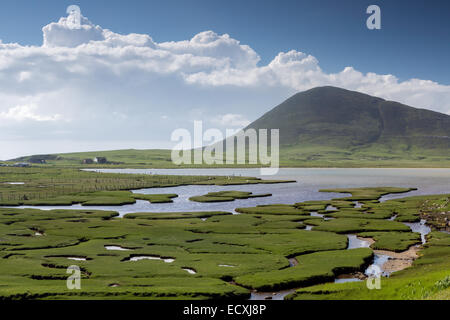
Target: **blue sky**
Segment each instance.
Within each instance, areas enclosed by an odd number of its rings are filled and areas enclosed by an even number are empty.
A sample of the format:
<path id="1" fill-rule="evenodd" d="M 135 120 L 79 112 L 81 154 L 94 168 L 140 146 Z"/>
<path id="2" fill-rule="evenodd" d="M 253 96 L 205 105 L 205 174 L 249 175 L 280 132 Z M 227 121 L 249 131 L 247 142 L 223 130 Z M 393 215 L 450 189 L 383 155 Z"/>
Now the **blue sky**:
<path id="1" fill-rule="evenodd" d="M 0 4 L 0 38 L 5 42 L 40 45 L 42 41 L 41 27 L 63 15 L 66 7 L 71 4 L 77 4 L 81 7 L 83 14 L 96 24 L 123 34 L 135 32 L 148 34 L 157 42 L 188 39 L 201 31 L 212 30 L 220 34 L 225 33 L 252 47 L 262 58 L 261 63 L 267 63 L 279 52 L 293 49 L 309 53 L 317 58 L 326 72 L 337 72 L 349 65 L 362 72 L 370 72 L 395 74 L 400 80 L 412 78 L 428 79 L 450 85 L 450 1 L 401 0 L 389 1 L 341 0 L 297 0 L 292 1 L 228 0 L 156 1 L 130 0 L 126 1 L 106 0 L 67 1 L 63 0 L 2 0 Z M 382 11 L 382 30 L 370 31 L 365 27 L 366 9 L 369 4 L 378 4 Z"/>
<path id="2" fill-rule="evenodd" d="M 187 1 L 23 0 L 1 0 L 0 8 L 0 160 L 28 154 L 133 148 L 172 148 L 171 134 L 178 128 L 192 129 L 194 121 L 202 120 L 205 128 L 216 128 L 222 131 L 242 128 L 297 92 L 319 86 L 330 85 L 353 90 L 450 115 L 450 1 L 379 1 L 351 0 L 315 1 L 197 0 Z M 366 26 L 366 7 L 374 3 L 381 7 L 381 30 L 368 30 Z M 72 28 L 73 16 L 67 16 L 66 9 L 71 4 L 80 5 L 83 16 L 79 28 Z"/>

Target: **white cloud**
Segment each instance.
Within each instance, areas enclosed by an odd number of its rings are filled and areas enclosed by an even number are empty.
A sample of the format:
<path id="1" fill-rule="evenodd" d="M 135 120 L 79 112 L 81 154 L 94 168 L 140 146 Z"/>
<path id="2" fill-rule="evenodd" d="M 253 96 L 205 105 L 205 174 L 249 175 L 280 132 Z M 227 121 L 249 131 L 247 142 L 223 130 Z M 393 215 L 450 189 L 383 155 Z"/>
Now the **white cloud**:
<path id="1" fill-rule="evenodd" d="M 0 120 L 19 121 L 31 120 L 40 122 L 45 121 L 56 121 L 61 119 L 61 116 L 59 114 L 47 115 L 42 115 L 35 112 L 37 108 L 35 105 L 20 105 L 11 108 L 6 111 L 0 113 Z"/>
<path id="2" fill-rule="evenodd" d="M 105 141 L 142 139 L 150 149 L 153 141 L 168 141 L 169 148 L 171 131 L 180 127 L 190 128 L 192 120 L 216 119 L 216 124 L 223 126 L 245 126 L 249 119 L 255 119 L 295 92 L 323 85 L 333 85 L 370 94 L 420 107 L 450 114 L 450 86 L 427 80 L 413 79 L 401 81 L 393 75 L 364 74 L 350 66 L 337 73 L 328 73 L 322 70 L 318 60 L 312 56 L 298 51 L 280 52 L 268 65 L 260 65 L 260 58 L 253 49 L 226 34 L 220 36 L 212 31 L 201 32 L 189 40 L 155 43 L 149 35 L 141 34 L 121 35 L 91 23 L 87 18 L 81 16 L 81 26 L 77 29 L 70 28 L 66 17 L 43 27 L 43 46 L 24 46 L 13 43 L 0 43 L 0 115 L 3 139 L 47 139 L 88 140 Z M 70 118 L 70 123 L 57 121 Z M 0 152 L 0 159 L 9 156 Z M 38 123 L 45 124 L 36 129 Z"/>
<path id="3" fill-rule="evenodd" d="M 242 128 L 248 126 L 251 122 L 242 115 L 240 114 L 226 114 L 224 115 L 220 115 L 216 117 L 211 120 L 213 123 L 218 124 L 224 127 L 230 128 L 231 127 L 238 127 Z"/>
<path id="4" fill-rule="evenodd" d="M 220 35 L 217 34 L 212 31 L 205 31 L 196 35 L 190 40 L 175 42 L 168 42 L 159 44 L 158 48 L 165 50 L 177 55 L 184 54 L 189 54 L 195 56 L 209 57 L 222 60 L 221 65 L 223 67 L 243 69 L 255 68 L 260 59 L 254 50 L 247 45 L 241 45 L 239 41 L 231 38 L 228 34 Z"/>
<path id="5" fill-rule="evenodd" d="M 25 81 L 29 79 L 30 79 L 31 75 L 31 73 L 27 71 L 23 71 L 18 74 L 18 81 L 21 82 Z"/>
<path id="6" fill-rule="evenodd" d="M 56 23 L 54 22 L 49 24 L 42 29 L 44 39 L 43 46 L 48 47 L 74 47 L 93 41 L 104 40 L 103 29 L 99 26 L 94 26 L 86 17 L 81 17 L 80 26 L 74 27 L 71 20 L 74 17 L 70 15 L 67 17 L 63 17 Z"/>
<path id="7" fill-rule="evenodd" d="M 401 102 L 413 106 L 450 114 L 450 86 L 428 80 L 412 79 L 401 82 L 393 75 L 380 75 L 373 73 L 364 74 L 351 67 L 346 67 L 341 72 L 328 74 L 321 70 L 318 60 L 310 55 L 293 50 L 286 53 L 280 52 L 267 66 L 257 67 L 247 71 L 235 68 L 231 68 L 224 70 L 215 70 L 211 72 L 200 72 L 187 75 L 186 80 L 192 84 L 200 84 L 206 86 L 224 86 L 228 85 L 248 87 L 283 86 L 298 91 L 302 91 L 318 86 L 330 85 L 358 91 L 387 99 Z"/>

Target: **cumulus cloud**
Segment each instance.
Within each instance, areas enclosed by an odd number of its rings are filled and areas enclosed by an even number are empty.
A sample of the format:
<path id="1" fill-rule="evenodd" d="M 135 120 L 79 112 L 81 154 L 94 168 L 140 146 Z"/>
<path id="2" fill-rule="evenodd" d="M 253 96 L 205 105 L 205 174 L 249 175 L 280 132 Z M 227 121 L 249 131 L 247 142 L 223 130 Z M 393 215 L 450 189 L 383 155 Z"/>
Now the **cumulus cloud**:
<path id="1" fill-rule="evenodd" d="M 393 75 L 366 74 L 349 67 L 337 73 L 328 73 L 320 68 L 319 60 L 312 56 L 299 51 L 280 52 L 268 65 L 260 65 L 260 57 L 253 49 L 226 34 L 220 35 L 212 31 L 201 32 L 188 40 L 157 43 L 147 34 L 122 35 L 94 24 L 81 15 L 79 27 L 73 28 L 70 15 L 43 27 L 43 46 L 26 46 L 14 43 L 0 43 L 0 123 L 2 127 L 3 141 L 10 144 L 20 137 L 18 145 L 25 141 L 60 139 L 79 141 L 102 141 L 106 144 L 116 140 L 140 140 L 139 144 L 152 148 L 155 141 L 166 141 L 169 148 L 171 130 L 182 127 L 189 127 L 193 120 L 215 119 L 213 123 L 219 126 L 244 126 L 261 115 L 293 93 L 317 86 L 332 85 L 362 92 L 420 107 L 450 114 L 450 87 L 429 80 L 413 79 L 401 81 Z M 0 140 L 0 159 L 9 157 Z M 42 124 L 37 131 L 32 122 Z M 15 155 L 23 154 L 25 150 L 18 150 Z M 70 120 L 61 125 L 61 119 Z"/>
<path id="2" fill-rule="evenodd" d="M 20 105 L 11 108 L 6 111 L 0 113 L 0 120 L 17 121 L 24 121 L 29 120 L 41 122 L 42 121 L 55 121 L 60 120 L 61 116 L 59 114 L 49 115 L 41 115 L 34 112 L 38 108 L 34 105 Z"/>
<path id="3" fill-rule="evenodd" d="M 104 40 L 103 29 L 99 26 L 95 26 L 85 17 L 81 16 L 79 26 L 73 21 L 75 18 L 73 13 L 67 17 L 63 17 L 56 23 L 50 23 L 42 29 L 43 33 L 43 46 L 48 47 L 74 47 L 92 41 L 97 41 Z"/>
<path id="4" fill-rule="evenodd" d="M 221 61 L 220 66 L 222 67 L 242 69 L 245 70 L 255 68 L 260 59 L 260 58 L 254 50 L 247 45 L 241 45 L 239 41 L 231 38 L 228 34 L 220 35 L 217 34 L 212 31 L 205 31 L 196 35 L 190 40 L 175 42 L 167 42 L 159 44 L 158 48 L 165 50 L 177 55 L 187 54 L 195 56 L 210 57 Z"/>
<path id="5" fill-rule="evenodd" d="M 211 72 L 198 72 L 186 76 L 186 81 L 192 84 L 210 85 L 219 87 L 229 85 L 249 87 L 282 86 L 298 91 L 302 91 L 318 86 L 330 85 L 358 91 L 387 99 L 401 102 L 413 106 L 450 114 L 450 86 L 428 80 L 412 79 L 405 81 L 400 81 L 393 74 L 381 75 L 373 73 L 364 74 L 348 66 L 338 73 L 326 73 L 320 68 L 318 60 L 314 57 L 298 51 L 292 50 L 286 53 L 281 52 L 266 66 L 258 67 L 248 70 L 237 69 L 215 70 Z"/>
<path id="6" fill-rule="evenodd" d="M 242 128 L 248 126 L 251 122 L 242 115 L 240 114 L 232 114 L 228 113 L 230 114 L 221 115 L 217 116 L 218 117 L 212 119 L 213 123 L 221 125 L 223 127 L 229 127 L 227 128 L 233 127 L 237 127 Z"/>

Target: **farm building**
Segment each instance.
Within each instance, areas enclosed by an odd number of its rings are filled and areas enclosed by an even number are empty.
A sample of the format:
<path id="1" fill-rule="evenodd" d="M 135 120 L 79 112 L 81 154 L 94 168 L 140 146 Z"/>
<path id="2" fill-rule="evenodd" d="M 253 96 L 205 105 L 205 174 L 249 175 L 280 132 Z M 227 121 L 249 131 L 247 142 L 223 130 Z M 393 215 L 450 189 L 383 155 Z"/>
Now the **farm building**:
<path id="1" fill-rule="evenodd" d="M 30 167 L 30 165 L 31 164 L 27 163 L 21 162 L 23 163 L 16 163 L 12 166 L 17 167 Z"/>
<path id="2" fill-rule="evenodd" d="M 95 163 L 103 164 L 107 163 L 107 158 L 105 157 L 95 157 L 94 160 Z"/>

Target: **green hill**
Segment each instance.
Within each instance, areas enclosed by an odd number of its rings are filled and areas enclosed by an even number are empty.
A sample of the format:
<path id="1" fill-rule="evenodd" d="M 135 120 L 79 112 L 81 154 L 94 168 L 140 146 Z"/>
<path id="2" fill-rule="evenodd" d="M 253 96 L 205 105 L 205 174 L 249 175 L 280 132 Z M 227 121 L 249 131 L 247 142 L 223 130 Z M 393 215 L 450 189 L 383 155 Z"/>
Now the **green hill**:
<path id="1" fill-rule="evenodd" d="M 280 166 L 334 167 L 450 167 L 450 116 L 424 109 L 419 109 L 357 92 L 329 86 L 316 88 L 296 94 L 280 104 L 249 125 L 247 128 L 264 129 L 280 129 Z M 83 158 L 106 157 L 110 166 L 131 166 L 174 167 L 171 161 L 170 150 L 130 150 L 124 150 L 48 155 L 44 156 L 45 163 L 65 165 L 80 165 Z M 39 160 L 42 156 L 14 159 L 22 161 Z M 105 166 L 105 164 L 92 164 L 91 166 Z"/>
<path id="2" fill-rule="evenodd" d="M 395 102 L 385 100 L 357 92 L 331 87 L 319 87 L 294 95 L 249 125 L 248 128 L 280 128 L 280 145 L 305 144 L 314 144 L 328 146 L 337 146 L 346 148 L 367 147 L 376 144 L 387 144 L 394 149 L 398 147 L 403 151 L 403 145 L 441 152 L 445 151 L 448 155 L 450 144 L 450 116 L 424 109 L 418 109 Z"/>
<path id="3" fill-rule="evenodd" d="M 407 166 L 450 166 L 450 116 L 429 110 L 419 109 L 357 92 L 329 86 L 316 88 L 294 95 L 252 123 L 246 128 L 265 129 L 280 129 L 281 161 L 284 165 L 299 165 L 314 166 L 322 164 L 326 166 L 398 166 L 395 162 L 400 161 Z"/>

